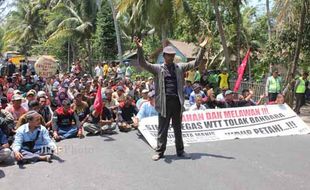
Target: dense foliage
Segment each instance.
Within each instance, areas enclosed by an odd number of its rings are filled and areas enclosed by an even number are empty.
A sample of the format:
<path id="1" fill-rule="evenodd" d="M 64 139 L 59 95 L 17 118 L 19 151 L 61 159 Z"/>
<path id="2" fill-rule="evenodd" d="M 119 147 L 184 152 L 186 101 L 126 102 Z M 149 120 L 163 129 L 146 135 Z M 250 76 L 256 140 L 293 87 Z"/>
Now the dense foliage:
<path id="1" fill-rule="evenodd" d="M 207 69 L 212 69 L 226 66 L 235 72 L 249 47 L 252 52 L 250 61 L 251 67 L 251 73 L 246 73 L 256 80 L 261 80 L 268 74 L 270 66 L 287 68 L 288 73 L 295 72 L 294 67 L 299 71 L 309 69 L 310 47 L 310 8 L 308 0 L 289 0 L 285 1 L 277 0 L 266 0 L 271 5 L 269 14 L 262 10 L 249 6 L 249 1 L 241 0 L 231 1 L 197 0 L 114 0 L 117 21 L 120 29 L 121 45 L 125 53 L 135 47 L 131 43 L 133 36 L 137 35 L 144 40 L 146 54 L 150 55 L 162 45 L 162 41 L 167 38 L 175 39 L 198 44 L 206 36 L 210 39 L 208 47 L 209 59 L 206 65 Z M 73 62 L 79 59 L 90 68 L 98 61 L 107 61 L 117 59 L 117 48 L 116 31 L 110 4 L 112 0 L 20 0 L 15 3 L 15 8 L 7 15 L 0 31 L 2 51 L 17 50 L 28 55 L 50 54 L 56 56 L 66 68 Z"/>

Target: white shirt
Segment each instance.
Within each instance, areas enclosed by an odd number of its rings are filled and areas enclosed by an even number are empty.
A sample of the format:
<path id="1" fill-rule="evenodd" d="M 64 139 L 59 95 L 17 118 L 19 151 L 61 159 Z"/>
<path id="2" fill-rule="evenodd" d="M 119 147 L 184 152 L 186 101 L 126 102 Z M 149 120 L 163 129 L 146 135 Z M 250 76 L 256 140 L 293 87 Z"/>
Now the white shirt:
<path id="1" fill-rule="evenodd" d="M 217 101 L 225 101 L 225 97 L 224 97 L 223 93 L 221 93 L 217 95 L 216 98 Z"/>
<path id="2" fill-rule="evenodd" d="M 198 109 L 197 104 L 192 105 L 189 109 L 189 111 L 193 111 L 202 110 L 206 110 L 206 107 L 204 105 L 200 105 L 200 106 Z"/>
<path id="3" fill-rule="evenodd" d="M 103 71 L 102 67 L 98 66 L 95 68 L 96 77 L 97 75 L 98 77 L 103 76 Z"/>

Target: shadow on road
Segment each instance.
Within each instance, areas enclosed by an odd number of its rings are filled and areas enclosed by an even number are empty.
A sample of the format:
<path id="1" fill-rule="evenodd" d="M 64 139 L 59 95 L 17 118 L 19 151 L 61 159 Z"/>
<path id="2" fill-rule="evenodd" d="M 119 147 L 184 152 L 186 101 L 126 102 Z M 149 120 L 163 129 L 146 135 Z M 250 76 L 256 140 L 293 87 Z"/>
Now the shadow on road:
<path id="1" fill-rule="evenodd" d="M 188 160 L 197 160 L 202 158 L 203 157 L 210 157 L 214 158 L 227 159 L 231 160 L 236 159 L 235 157 L 231 157 L 220 155 L 204 153 L 190 153 L 191 159 Z M 166 155 L 164 159 L 165 162 L 170 164 L 171 163 L 173 162 L 171 161 L 180 160 L 185 160 L 182 158 L 178 157 L 175 155 Z"/>
<path id="2" fill-rule="evenodd" d="M 59 162 L 57 163 L 63 163 L 66 161 L 64 160 L 58 156 L 54 154 L 52 157 L 52 160 L 55 160 Z"/>
<path id="3" fill-rule="evenodd" d="M 0 179 L 5 177 L 5 172 L 4 174 L 3 170 L 0 170 Z"/>

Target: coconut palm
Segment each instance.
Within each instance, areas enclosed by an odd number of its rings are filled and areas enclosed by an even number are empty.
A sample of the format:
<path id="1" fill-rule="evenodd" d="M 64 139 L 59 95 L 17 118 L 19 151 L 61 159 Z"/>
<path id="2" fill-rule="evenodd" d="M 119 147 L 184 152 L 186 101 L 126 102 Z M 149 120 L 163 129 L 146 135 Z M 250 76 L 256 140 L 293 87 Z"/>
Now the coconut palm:
<path id="1" fill-rule="evenodd" d="M 53 7 L 51 12 L 48 17 L 49 24 L 46 29 L 49 36 L 47 43 L 62 42 L 75 42 L 81 44 L 86 50 L 88 58 L 88 62 L 91 67 L 92 63 L 92 48 L 91 39 L 92 35 L 95 30 L 95 22 L 97 10 L 97 4 L 96 0 L 90 0 L 86 1 L 58 1 L 55 7 Z"/>
<path id="2" fill-rule="evenodd" d="M 9 14 L 5 28 L 4 41 L 5 42 L 4 47 L 6 49 L 18 49 L 23 53 L 27 53 L 30 49 L 32 45 L 36 43 L 36 42 L 42 35 L 45 27 L 44 22 L 41 16 L 41 12 L 40 11 L 44 8 L 44 4 L 40 2 L 34 3 L 29 0 L 21 0 L 16 3 L 16 9 Z"/>
<path id="3" fill-rule="evenodd" d="M 156 33 L 160 36 L 163 41 L 167 38 L 169 32 L 172 28 L 173 18 L 174 14 L 180 12 L 190 13 L 187 2 L 184 0 L 154 0 L 121 0 L 117 8 L 119 15 L 118 17 L 125 14 L 127 16 L 129 25 L 133 28 L 132 26 L 134 25 L 141 30 L 136 33 L 141 34 L 144 29 L 140 27 L 143 21 L 146 26 L 150 25 L 154 28 Z"/>

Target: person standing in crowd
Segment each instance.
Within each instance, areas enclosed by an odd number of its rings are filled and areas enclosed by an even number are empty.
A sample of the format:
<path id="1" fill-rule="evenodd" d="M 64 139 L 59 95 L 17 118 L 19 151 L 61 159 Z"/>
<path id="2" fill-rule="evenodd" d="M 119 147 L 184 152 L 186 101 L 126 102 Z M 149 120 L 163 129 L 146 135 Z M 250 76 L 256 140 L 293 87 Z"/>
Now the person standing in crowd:
<path id="1" fill-rule="evenodd" d="M 95 68 L 95 76 L 99 77 L 103 77 L 103 72 L 102 63 L 98 63 L 96 67 Z"/>
<path id="2" fill-rule="evenodd" d="M 51 156 L 56 149 L 56 145 L 49 136 L 49 132 L 45 127 L 40 124 L 41 120 L 41 115 L 34 111 L 27 112 L 27 123 L 21 126 L 16 132 L 15 138 L 12 147 L 14 154 L 16 160 L 21 163 L 30 162 L 44 161 L 51 162 Z"/>
<path id="3" fill-rule="evenodd" d="M 221 89 L 229 89 L 229 77 L 228 70 L 227 68 L 223 68 L 222 72 L 218 75 L 218 87 Z"/>
<path id="4" fill-rule="evenodd" d="M 136 37 L 135 36 L 134 40 L 138 49 L 137 55 L 138 55 L 137 61 L 140 66 L 153 74 L 155 78 L 155 85 L 156 109 L 159 114 L 159 119 L 157 145 L 156 154 L 151 158 L 155 161 L 159 160 L 159 159 L 164 157 L 164 153 L 166 149 L 168 131 L 171 118 L 172 120 L 172 126 L 174 130 L 177 156 L 184 158 L 190 158 L 190 155 L 185 152 L 183 142 L 181 127 L 182 120 L 182 112 L 184 109 L 184 96 L 183 89 L 185 81 L 184 76 L 185 72 L 191 69 L 197 68 L 202 61 L 205 51 L 205 46 L 207 43 L 206 39 L 202 44 L 197 57 L 194 61 L 184 64 L 175 64 L 174 60 L 176 52 L 172 46 L 168 46 L 163 49 L 164 63 L 163 65 L 159 65 L 147 63 L 144 57 L 143 53 L 142 44 L 141 40 Z"/>
<path id="5" fill-rule="evenodd" d="M 8 64 L 7 68 L 8 66 L 8 75 L 9 77 L 13 76 L 13 75 L 16 71 L 16 67 L 14 63 L 13 63 L 11 59 L 9 59 Z"/>
<path id="6" fill-rule="evenodd" d="M 281 81 L 279 77 L 278 76 L 278 71 L 276 70 L 274 70 L 272 74 L 272 76 L 268 77 L 266 84 L 265 90 L 266 94 L 266 97 L 267 95 L 270 102 L 271 100 L 271 102 L 276 100 L 277 96 L 281 91 Z"/>
<path id="7" fill-rule="evenodd" d="M 305 94 L 307 86 L 306 85 L 306 81 L 309 75 L 308 72 L 304 72 L 302 76 L 298 79 L 296 81 L 294 90 L 295 92 L 296 104 L 294 110 L 297 114 L 300 114 L 300 110 L 303 105 L 303 104 L 305 101 Z"/>
<path id="8" fill-rule="evenodd" d="M 129 79 L 131 78 L 133 71 L 133 70 L 129 64 L 128 62 L 127 64 L 125 73 L 125 77 Z"/>
<path id="9" fill-rule="evenodd" d="M 194 79 L 194 83 L 200 83 L 201 77 L 201 75 L 199 69 L 197 68 L 195 72 Z"/>
<path id="10" fill-rule="evenodd" d="M 68 138 L 72 138 L 77 136 L 81 138 L 82 136 L 82 130 L 79 119 L 76 113 L 70 108 L 70 104 L 69 100 L 64 100 L 61 107 L 57 108 L 53 115 L 53 131 L 54 129 L 53 135 L 55 140 L 58 141 L 63 140 Z"/>
<path id="11" fill-rule="evenodd" d="M 26 60 L 20 60 L 20 71 L 22 75 L 22 76 L 26 76 L 28 69 L 28 64 L 24 61 Z"/>

